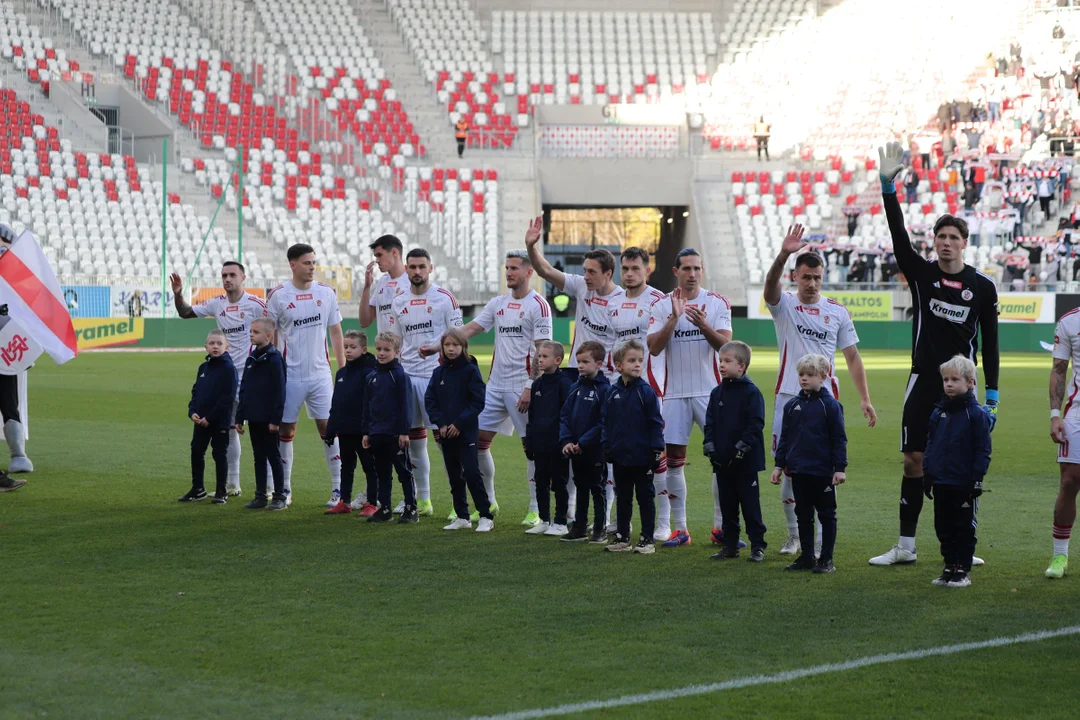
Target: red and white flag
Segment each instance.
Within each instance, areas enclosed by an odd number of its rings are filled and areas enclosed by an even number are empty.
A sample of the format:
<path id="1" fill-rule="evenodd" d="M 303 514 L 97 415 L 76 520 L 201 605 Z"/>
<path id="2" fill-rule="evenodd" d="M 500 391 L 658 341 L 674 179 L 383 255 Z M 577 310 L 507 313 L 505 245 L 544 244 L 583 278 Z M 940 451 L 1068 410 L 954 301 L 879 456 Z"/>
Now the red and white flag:
<path id="1" fill-rule="evenodd" d="M 0 305 L 7 305 L 10 318 L 16 323 L 60 365 L 78 354 L 76 334 L 57 279 L 46 257 L 31 232 L 25 230 L 0 257 Z"/>

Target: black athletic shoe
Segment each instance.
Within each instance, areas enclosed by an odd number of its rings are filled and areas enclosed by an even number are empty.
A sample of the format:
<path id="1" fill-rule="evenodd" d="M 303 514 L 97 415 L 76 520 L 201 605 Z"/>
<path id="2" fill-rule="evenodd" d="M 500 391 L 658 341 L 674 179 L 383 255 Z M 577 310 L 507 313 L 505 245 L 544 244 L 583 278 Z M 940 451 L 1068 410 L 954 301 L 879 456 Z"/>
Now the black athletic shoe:
<path id="1" fill-rule="evenodd" d="M 710 556 L 710 559 L 719 561 L 724 560 L 738 558 L 740 554 L 738 549 L 728 550 L 729 549 L 724 549 Z"/>
<path id="2" fill-rule="evenodd" d="M 588 535 L 588 541 L 590 544 L 607 545 L 609 541 L 609 535 L 606 531 L 606 528 L 602 528 L 597 530 L 592 531 L 591 535 Z M 610 536 L 613 538 L 618 534 Z"/>
<path id="3" fill-rule="evenodd" d="M 393 520 L 393 513 L 391 508 L 387 507 L 381 507 L 373 514 L 367 518 L 367 522 L 372 523 L 384 523 Z"/>
<path id="4" fill-rule="evenodd" d="M 932 580 L 932 584 L 938 586 L 946 586 L 952 578 L 955 569 L 951 566 L 944 566 L 941 574 L 937 579 Z"/>
<path id="5" fill-rule="evenodd" d="M 16 490 L 27 484 L 27 480 L 15 479 L 8 476 L 6 472 L 0 470 L 0 493 Z"/>
<path id="6" fill-rule="evenodd" d="M 410 506 L 406 506 L 399 519 L 398 522 L 404 524 L 414 524 L 419 522 L 418 510 L 414 504 Z"/>
<path id="7" fill-rule="evenodd" d="M 275 511 L 284 510 L 288 508 L 288 504 L 287 499 L 283 497 L 279 498 L 275 497 L 271 503 L 267 507 L 268 510 Z"/>
<path id="8" fill-rule="evenodd" d="M 749 558 L 748 559 L 749 562 L 760 563 L 765 560 L 765 550 L 758 548 L 752 550 Z"/>
<path id="9" fill-rule="evenodd" d="M 568 533 L 560 538 L 561 541 L 570 542 L 579 542 L 587 540 L 588 536 L 583 526 L 574 523 L 571 527 Z"/>
<path id="10" fill-rule="evenodd" d="M 785 571 L 812 571 L 816 564 L 812 554 L 803 554 L 792 563 L 784 568 Z"/>
<path id="11" fill-rule="evenodd" d="M 204 500 L 209 496 L 204 489 L 193 489 L 189 490 L 184 496 L 178 498 L 178 502 L 196 502 Z"/>
<path id="12" fill-rule="evenodd" d="M 211 502 L 212 504 L 221 505 L 227 504 L 228 496 L 226 495 L 216 495 L 216 494 L 212 497 Z"/>
<path id="13" fill-rule="evenodd" d="M 263 509 L 267 508 L 269 504 L 266 499 L 264 494 L 257 493 L 255 498 L 244 506 L 247 509 Z"/>
<path id="14" fill-rule="evenodd" d="M 823 574 L 836 572 L 832 559 L 818 559 L 813 569 L 813 573 L 818 574 Z"/>

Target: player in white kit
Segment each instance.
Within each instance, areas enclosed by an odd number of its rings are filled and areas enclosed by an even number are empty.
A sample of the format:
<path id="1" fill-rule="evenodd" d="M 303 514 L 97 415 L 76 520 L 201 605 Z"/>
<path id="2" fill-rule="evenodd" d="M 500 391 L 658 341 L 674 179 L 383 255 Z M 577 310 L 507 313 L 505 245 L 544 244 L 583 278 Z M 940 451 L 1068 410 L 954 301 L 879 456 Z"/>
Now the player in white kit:
<path id="1" fill-rule="evenodd" d="M 530 287 L 533 269 L 525 250 L 509 250 L 505 257 L 505 271 L 508 293 L 493 298 L 474 319 L 464 326 L 463 331 L 470 338 L 481 332 L 495 331 L 494 354 L 486 388 L 485 405 L 479 417 L 478 461 L 481 475 L 495 515 L 498 510 L 494 488 L 495 466 L 490 449 L 494 436 L 498 433 L 509 435 L 515 431 L 525 441 L 532 380 L 538 376 L 539 370 L 534 355 L 541 343 L 552 338 L 551 312 L 547 301 Z M 530 509 L 523 524 L 532 526 L 539 522 L 536 501 L 533 461 L 527 461 L 527 477 L 530 496 Z"/>
<path id="2" fill-rule="evenodd" d="M 389 330 L 392 302 L 395 297 L 408 291 L 409 285 L 403 258 L 403 246 L 399 239 L 392 235 L 384 235 L 375 240 L 369 247 L 373 252 L 375 260 L 368 264 L 365 274 L 365 285 L 361 296 L 359 308 L 359 321 L 362 328 L 368 328 L 375 322 L 378 333 Z M 376 264 L 383 275 L 376 283 L 374 279 L 374 268 Z"/>
<path id="3" fill-rule="evenodd" d="M 306 404 L 309 417 L 314 418 L 320 437 L 324 437 L 333 394 L 333 382 L 326 340 L 328 331 L 333 346 L 338 367 L 343 367 L 345 362 L 341 318 L 335 290 L 329 286 L 315 281 L 316 256 L 312 246 L 297 243 L 288 249 L 287 255 L 292 273 L 291 280 L 273 289 L 268 298 L 269 317 L 274 321 L 276 332 L 275 343 L 283 355 L 286 365 L 286 394 L 283 418 L 279 428 L 279 442 L 284 473 L 287 503 L 291 503 L 291 474 L 293 462 L 293 442 L 301 406 Z M 326 506 L 331 507 L 340 500 L 340 457 L 337 438 L 331 445 L 324 445 L 325 456 L 331 478 L 331 496 Z"/>
<path id="4" fill-rule="evenodd" d="M 583 342 L 590 341 L 600 342 L 609 357 L 615 343 L 615 335 L 610 323 L 609 313 L 621 300 L 624 290 L 613 282 L 615 258 L 610 251 L 603 249 L 587 251 L 583 257 L 583 275 L 568 274 L 556 269 L 542 257 L 539 243 L 542 233 L 542 217 L 537 217 L 525 239 L 529 257 L 539 276 L 574 298 L 577 303 L 572 345 L 567 368 L 562 371 L 574 381 L 578 379 L 577 352 Z M 614 531 L 611 515 L 614 499 L 613 467 L 608 466 L 605 495 L 606 503 L 607 525 Z M 569 484 L 570 508 L 576 506 L 576 490 L 571 470 Z M 534 519 L 539 523 L 539 516 L 531 511 L 527 520 Z"/>
<path id="5" fill-rule="evenodd" d="M 653 304 L 647 341 L 651 355 L 658 357 L 664 352 L 666 374 L 663 405 L 664 429 L 668 468 L 667 483 L 673 533 L 663 546 L 674 547 L 690 544 L 691 539 L 686 522 L 686 483 L 684 473 L 687 446 L 693 423 L 704 429 L 709 396 L 720 381 L 717 351 L 732 338 L 730 302 L 722 296 L 702 288 L 703 266 L 699 252 L 688 247 L 677 254 L 673 268 L 678 284 L 676 290 Z M 712 481 L 714 501 L 714 541 L 717 528 L 722 527 L 716 483 Z"/>
<path id="6" fill-rule="evenodd" d="M 238 379 L 242 379 L 247 359 L 251 346 L 249 335 L 251 322 L 256 318 L 267 317 L 266 303 L 260 298 L 245 291 L 243 285 L 246 278 L 244 266 L 236 261 L 227 261 L 222 265 L 221 276 L 224 293 L 192 307 L 184 301 L 180 274 L 172 273 L 170 279 L 176 310 L 180 318 L 188 319 L 213 317 L 226 337 L 229 348 L 229 353 L 238 374 Z M 228 467 L 227 493 L 231 496 L 241 496 L 240 475 L 241 441 L 235 429 L 231 429 L 227 453 Z M 232 405 L 235 414 L 239 395 Z"/>
<path id="7" fill-rule="evenodd" d="M 1050 409 L 1050 437 L 1058 446 L 1058 460 L 1060 472 L 1060 485 L 1054 508 L 1052 532 L 1053 552 L 1051 563 L 1045 572 L 1046 578 L 1061 579 L 1067 572 L 1069 542 L 1076 515 L 1076 499 L 1080 484 L 1080 405 L 1076 402 L 1080 394 L 1080 379 L 1077 368 L 1080 361 L 1080 309 L 1074 309 L 1062 315 L 1057 324 L 1052 354 L 1053 362 L 1049 385 Z M 1070 361 L 1072 362 L 1072 376 L 1067 384 L 1066 379 Z"/>
<path id="8" fill-rule="evenodd" d="M 412 409 L 413 427 L 410 432 L 409 453 L 417 490 L 417 511 L 419 515 L 434 515 L 430 494 L 430 461 L 427 450 L 428 429 L 435 429 L 428 417 L 424 400 L 432 373 L 438 365 L 441 339 L 448 328 L 462 326 L 462 313 L 453 294 L 448 290 L 432 283 L 430 277 L 432 266 L 430 255 L 424 249 L 411 249 L 406 256 L 406 269 L 410 290 L 393 298 L 388 330 L 402 338 L 399 359 L 412 384 Z M 405 511 L 403 501 L 399 513 Z"/>
<path id="9" fill-rule="evenodd" d="M 615 333 L 615 346 L 632 339 L 639 340 L 644 348 L 646 344 L 653 304 L 664 297 L 664 293 L 646 284 L 650 272 L 648 251 L 635 247 L 629 247 L 624 250 L 620 257 L 620 279 L 625 293 L 621 300 L 609 306 L 609 323 Z M 656 528 L 653 539 L 662 542 L 670 538 L 670 508 L 667 489 L 667 460 L 663 457 L 653 479 L 656 495 Z M 657 358 L 647 353 L 642 378 L 648 382 L 660 400 L 662 408 L 664 381 L 664 358 L 662 353 Z M 606 365 L 609 375 L 616 376 L 611 349 Z"/>
<path id="10" fill-rule="evenodd" d="M 369 245 L 375 259 L 366 266 L 364 286 L 359 305 L 359 323 L 362 328 L 369 328 L 374 322 L 377 332 L 388 331 L 392 312 L 392 302 L 395 297 L 406 292 L 409 285 L 403 260 L 404 250 L 401 242 L 395 235 L 382 235 Z M 361 510 L 368 501 L 363 490 L 359 490 L 351 503 L 351 509 Z M 374 269 L 376 265 L 383 274 L 376 283 L 374 280 Z M 404 508 L 403 501 L 397 508 Z"/>
<path id="11" fill-rule="evenodd" d="M 859 339 L 848 311 L 843 305 L 820 294 L 824 273 L 824 265 L 820 256 L 812 251 L 796 255 L 794 274 L 797 288 L 797 293 L 782 292 L 781 278 L 788 259 L 802 248 L 803 226 L 796 224 L 790 228 L 779 253 L 766 277 L 764 291 L 765 302 L 773 318 L 780 355 L 780 361 L 776 385 L 772 433 L 772 452 L 776 451 L 785 405 L 801 391 L 796 366 L 798 359 L 808 354 L 820 354 L 832 361 L 838 348 L 843 353 L 853 382 L 861 398 L 861 409 L 871 428 L 876 424 L 876 413 L 870 400 L 865 369 L 857 347 Z M 801 552 L 791 477 L 784 475 L 781 485 L 781 499 L 786 518 L 788 535 L 780 550 L 785 556 Z M 830 372 L 826 386 L 834 397 L 839 400 L 839 386 L 834 365 L 830 365 Z"/>

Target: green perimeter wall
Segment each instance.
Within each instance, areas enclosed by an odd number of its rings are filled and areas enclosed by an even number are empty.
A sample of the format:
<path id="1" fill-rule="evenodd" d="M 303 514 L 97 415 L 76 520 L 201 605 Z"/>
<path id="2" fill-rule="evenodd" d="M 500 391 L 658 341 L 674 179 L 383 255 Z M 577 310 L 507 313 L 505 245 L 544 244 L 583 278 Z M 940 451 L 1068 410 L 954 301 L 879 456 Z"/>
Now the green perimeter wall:
<path id="1" fill-rule="evenodd" d="M 203 346 L 206 335 L 216 324 L 211 320 L 148 319 L 144 319 L 144 337 L 133 346 L 147 348 L 194 348 Z M 906 322 L 864 322 L 857 325 L 861 349 L 910 349 L 911 324 Z M 1004 352 L 1040 352 L 1040 341 L 1053 342 L 1055 326 L 1051 324 L 1001 323 L 1000 328 L 1000 349 Z M 775 347 L 776 342 L 773 323 L 769 320 L 734 318 L 734 337 L 754 347 Z M 569 318 L 554 318 L 554 337 L 560 342 L 569 343 L 571 336 L 571 323 Z M 492 333 L 486 333 L 475 337 L 473 341 L 476 345 L 492 345 Z M 354 319 L 345 319 L 343 329 L 359 329 L 359 322 Z M 373 336 L 373 328 L 368 328 L 368 338 Z"/>

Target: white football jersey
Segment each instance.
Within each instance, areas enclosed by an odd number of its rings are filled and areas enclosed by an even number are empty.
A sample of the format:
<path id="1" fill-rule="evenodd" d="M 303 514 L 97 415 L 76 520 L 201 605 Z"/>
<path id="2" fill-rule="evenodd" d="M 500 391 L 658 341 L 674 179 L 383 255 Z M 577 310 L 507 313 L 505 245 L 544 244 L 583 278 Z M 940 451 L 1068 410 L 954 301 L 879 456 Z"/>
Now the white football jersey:
<path id="1" fill-rule="evenodd" d="M 664 385 L 664 352 L 653 358 L 648 350 L 647 337 L 651 319 L 651 309 L 656 302 L 664 297 L 664 293 L 647 285 L 641 294 L 634 298 L 624 295 L 621 300 L 609 305 L 609 323 L 615 333 L 615 342 L 608 354 L 607 369 L 610 377 L 614 377 L 615 368 L 612 354 L 615 346 L 630 339 L 636 339 L 644 346 L 645 356 L 645 368 L 643 377 L 662 398 Z"/>
<path id="2" fill-rule="evenodd" d="M 566 273 L 564 291 L 576 300 L 576 313 L 573 340 L 567 367 L 577 368 L 576 353 L 581 344 L 590 340 L 599 342 L 608 353 L 615 343 L 615 333 L 609 321 L 609 311 L 619 302 L 625 292 L 617 284 L 609 295 L 603 296 L 587 289 L 584 276 Z"/>
<path id="3" fill-rule="evenodd" d="M 720 381 L 718 355 L 698 328 L 692 324 L 685 313 L 679 319 L 671 338 L 665 349 L 665 385 L 663 394 L 665 398 L 707 397 Z M 687 307 L 696 307 L 704 311 L 708 322 L 713 329 L 730 331 L 732 327 L 730 303 L 723 296 L 700 288 L 696 297 L 686 303 Z M 658 331 L 666 322 L 671 313 L 671 296 L 667 295 L 653 304 L 650 328 L 650 333 Z"/>
<path id="4" fill-rule="evenodd" d="M 1076 416 L 1076 403 L 1080 386 L 1080 379 L 1077 375 L 1077 369 L 1080 362 L 1080 308 L 1068 312 L 1061 316 L 1056 326 L 1052 358 L 1059 360 L 1072 360 L 1071 377 L 1064 406 L 1062 410 L 1062 417 L 1068 417 L 1071 411 Z"/>
<path id="5" fill-rule="evenodd" d="M 193 306 L 192 309 L 198 318 L 214 317 L 218 327 L 226 336 L 229 348 L 229 353 L 239 376 L 242 376 L 251 347 L 250 336 L 250 328 L 252 320 L 268 316 L 267 305 L 263 300 L 249 293 L 245 292 L 236 304 L 230 303 L 227 295 L 223 294 Z"/>
<path id="6" fill-rule="evenodd" d="M 837 350 L 843 350 L 857 344 L 859 340 L 848 310 L 839 302 L 822 296 L 814 305 L 801 304 L 794 293 L 784 292 L 776 306 L 766 305 L 773 317 L 780 356 L 779 369 L 774 393 L 796 395 L 801 391 L 796 366 L 799 359 L 807 354 L 822 354 L 830 360 L 830 379 L 829 386 L 833 396 L 839 399 L 839 386 L 835 373 L 834 356 Z"/>
<path id="7" fill-rule="evenodd" d="M 430 378 L 439 363 L 439 354 L 421 357 L 418 349 L 425 345 L 438 345 L 448 327 L 462 327 L 462 314 L 452 293 L 433 283 L 423 295 L 417 295 L 410 291 L 396 296 L 393 301 L 388 330 L 403 338 L 399 356 L 400 362 L 408 375 L 420 378 Z"/>
<path id="8" fill-rule="evenodd" d="M 535 342 L 552 339 L 552 325 L 550 308 L 546 300 L 534 290 L 519 300 L 508 293 L 493 298 L 473 320 L 486 332 L 495 328 L 494 352 L 487 387 L 493 391 L 521 393 L 532 371 L 531 365 Z"/>
<path id="9" fill-rule="evenodd" d="M 408 292 L 410 285 L 407 275 L 403 272 L 398 278 L 392 279 L 388 273 L 381 275 L 369 297 L 369 306 L 376 308 L 376 320 L 377 332 L 383 332 L 390 329 L 390 319 L 392 312 L 392 303 L 396 296 Z"/>
<path id="10" fill-rule="evenodd" d="M 329 377 L 330 369 L 327 340 L 327 331 L 330 326 L 340 324 L 342 320 L 334 288 L 321 283 L 313 283 L 310 288 L 299 290 L 289 281 L 270 291 L 267 306 L 270 318 L 274 321 L 277 332 L 277 345 L 286 361 L 286 376 L 288 381 L 305 382 Z"/>

